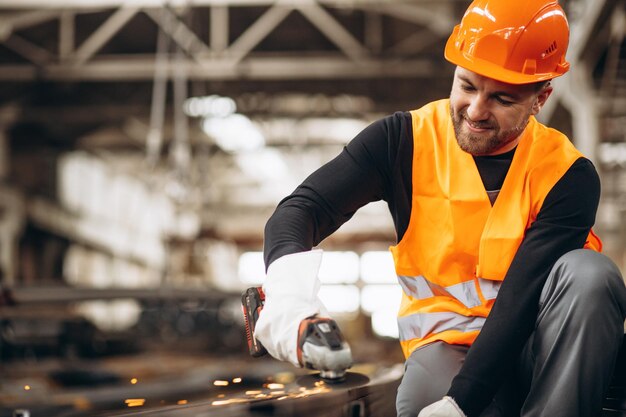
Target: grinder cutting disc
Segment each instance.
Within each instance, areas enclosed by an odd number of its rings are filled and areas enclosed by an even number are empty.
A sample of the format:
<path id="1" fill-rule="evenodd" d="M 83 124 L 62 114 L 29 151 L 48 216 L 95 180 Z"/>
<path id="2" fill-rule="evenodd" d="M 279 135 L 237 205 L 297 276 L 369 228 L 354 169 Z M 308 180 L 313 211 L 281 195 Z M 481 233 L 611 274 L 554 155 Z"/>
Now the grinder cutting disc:
<path id="1" fill-rule="evenodd" d="M 320 388 L 321 383 L 331 389 L 335 388 L 338 389 L 351 388 L 365 385 L 369 382 L 369 378 L 363 374 L 352 372 L 346 372 L 342 378 L 338 379 L 334 379 L 322 378 L 319 372 L 315 372 L 307 375 L 302 376 L 296 379 L 297 384 L 308 389 Z"/>

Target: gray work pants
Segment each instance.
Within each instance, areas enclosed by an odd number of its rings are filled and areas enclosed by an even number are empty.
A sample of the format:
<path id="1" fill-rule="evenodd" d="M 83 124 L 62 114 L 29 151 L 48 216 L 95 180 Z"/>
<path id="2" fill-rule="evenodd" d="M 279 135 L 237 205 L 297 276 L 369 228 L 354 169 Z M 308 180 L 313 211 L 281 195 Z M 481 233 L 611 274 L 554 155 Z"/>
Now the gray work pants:
<path id="1" fill-rule="evenodd" d="M 567 253 L 555 263 L 543 288 L 534 332 L 525 346 L 518 365 L 517 373 L 506 381 L 490 405 L 480 416 L 567 417 L 596 417 L 600 415 L 602 401 L 609 383 L 623 337 L 626 312 L 626 288 L 618 268 L 605 256 L 590 250 L 581 249 Z M 398 417 L 415 417 L 422 408 L 442 398 L 448 390 L 452 380 L 460 369 L 469 348 L 436 342 L 415 350 L 405 363 L 405 373 L 398 390 L 396 401 Z"/>

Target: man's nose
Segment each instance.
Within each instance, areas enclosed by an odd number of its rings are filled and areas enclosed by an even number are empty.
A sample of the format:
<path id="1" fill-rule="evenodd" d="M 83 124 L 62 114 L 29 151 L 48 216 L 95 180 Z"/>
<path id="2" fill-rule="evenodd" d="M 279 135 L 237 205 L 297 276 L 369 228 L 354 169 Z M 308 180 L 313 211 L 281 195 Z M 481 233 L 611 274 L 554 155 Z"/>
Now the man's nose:
<path id="1" fill-rule="evenodd" d="M 472 121 L 480 121 L 485 120 L 489 118 L 488 108 L 488 104 L 485 99 L 482 95 L 478 94 L 472 97 L 466 111 L 467 117 Z"/>

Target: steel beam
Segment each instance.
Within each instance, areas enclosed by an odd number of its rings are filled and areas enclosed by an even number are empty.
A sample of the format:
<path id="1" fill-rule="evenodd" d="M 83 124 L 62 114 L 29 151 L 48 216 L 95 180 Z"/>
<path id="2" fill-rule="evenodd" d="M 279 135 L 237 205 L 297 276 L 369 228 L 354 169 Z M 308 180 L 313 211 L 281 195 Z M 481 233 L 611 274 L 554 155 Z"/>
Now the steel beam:
<path id="1" fill-rule="evenodd" d="M 77 49 L 72 57 L 75 65 L 80 65 L 87 61 L 127 23 L 140 9 L 138 6 L 124 6 L 119 9 L 106 21 Z"/>
<path id="2" fill-rule="evenodd" d="M 416 32 L 387 50 L 387 53 L 393 56 L 409 56 L 418 53 L 441 39 L 432 35 L 429 29 L 423 29 Z"/>
<path id="3" fill-rule="evenodd" d="M 5 14 L 0 16 L 0 33 L 7 34 L 11 33 L 13 31 L 22 29 L 49 21 L 58 17 L 60 13 L 54 10 L 34 10 L 36 11 L 17 12 L 19 13 Z"/>
<path id="4" fill-rule="evenodd" d="M 61 61 L 67 59 L 74 52 L 75 42 L 75 14 L 70 11 L 64 11 L 60 17 L 59 40 L 59 57 Z"/>
<path id="5" fill-rule="evenodd" d="M 365 46 L 374 54 L 380 54 L 383 49 L 383 22 L 382 17 L 380 14 L 372 12 L 366 12 L 365 29 Z"/>
<path id="6" fill-rule="evenodd" d="M 235 63 L 241 60 L 259 43 L 294 9 L 276 4 L 267 11 L 254 23 L 225 51 L 225 55 L 227 56 Z"/>
<path id="7" fill-rule="evenodd" d="M 156 24 L 160 26 L 163 31 L 189 56 L 194 57 L 203 55 L 207 56 L 211 55 L 211 49 L 184 23 L 168 8 L 162 9 L 146 9 L 145 12 Z"/>
<path id="8" fill-rule="evenodd" d="M 180 64 L 185 66 L 190 79 L 203 80 L 224 80 L 247 79 L 270 80 L 328 79 L 407 78 L 416 78 L 446 76 L 432 60 L 422 59 L 405 60 L 400 63 L 396 60 L 378 60 L 355 62 L 344 58 L 330 57 L 309 57 L 291 58 L 249 58 L 244 62 L 239 64 L 225 59 L 202 59 L 196 62 L 188 60 Z M 0 81 L 62 80 L 67 81 L 89 80 L 91 81 L 152 80 L 155 72 L 155 59 L 151 56 L 140 58 L 110 58 L 88 62 L 80 66 L 75 66 L 64 64 L 51 64 L 39 69 L 29 65 L 0 65 Z M 173 77 L 175 63 L 169 61 L 166 68 L 167 77 Z"/>
<path id="9" fill-rule="evenodd" d="M 4 42 L 3 45 L 12 50 L 37 66 L 43 66 L 52 61 L 53 55 L 45 49 L 15 34 L 11 34 Z"/>
<path id="10" fill-rule="evenodd" d="M 225 50 L 228 46 L 229 40 L 228 36 L 229 26 L 229 10 L 226 6 L 217 5 L 211 6 L 210 13 L 210 45 L 212 50 L 218 54 Z"/>
<path id="11" fill-rule="evenodd" d="M 377 3 L 367 4 L 367 3 L 360 5 L 365 9 L 375 11 L 401 20 L 406 21 L 420 25 L 426 26 L 436 34 L 447 37 L 456 23 L 456 21 L 450 13 L 444 14 L 439 13 L 431 7 L 428 7 L 424 4 L 397 2 L 381 3 Z M 439 5 L 446 3 L 436 3 Z"/>
<path id="12" fill-rule="evenodd" d="M 589 68 L 582 62 L 578 62 L 575 68 L 572 69 L 569 79 L 569 88 L 563 89 L 561 96 L 564 105 L 572 115 L 573 138 L 571 138 L 578 149 L 587 157 L 596 163 L 596 154 L 600 140 L 600 116 L 596 107 L 594 98 L 596 94 L 594 90 Z"/>
<path id="13" fill-rule="evenodd" d="M 358 61 L 368 56 L 369 52 L 340 24 L 325 10 L 317 4 L 311 2 L 305 5 L 296 8 L 341 50 L 347 56 L 356 61 Z"/>
<path id="14" fill-rule="evenodd" d="M 211 5 L 209 40 L 204 41 L 175 14 L 176 0 L 168 0 L 166 8 L 162 0 L 130 0 L 119 4 L 114 0 L 67 0 L 74 8 L 45 9 L 35 12 L 13 13 L 0 20 L 0 40 L 5 36 L 5 46 L 32 62 L 31 66 L 10 62 L 0 66 L 0 80 L 32 80 L 36 78 L 51 80 L 149 80 L 155 75 L 154 58 L 147 60 L 148 55 L 130 54 L 121 59 L 97 53 L 139 12 L 144 11 L 186 54 L 186 59 L 181 63 L 192 79 L 227 80 L 239 78 L 250 79 L 285 79 L 371 77 L 416 77 L 432 75 L 432 65 L 423 61 L 407 60 L 408 66 L 400 63 L 440 38 L 437 33 L 447 31 L 452 23 L 446 13 L 438 15 L 427 7 L 398 1 L 383 3 L 366 0 L 309 0 L 305 1 L 287 0 L 185 0 L 185 6 Z M 266 58 L 252 53 L 256 46 L 295 10 L 299 11 L 347 57 L 342 60 L 336 56 L 316 57 L 297 52 L 285 54 L 279 58 Z M 383 51 L 383 22 L 382 13 L 430 28 L 421 30 L 389 50 L 396 60 L 388 61 L 375 58 L 388 51 Z M 48 51 L 21 37 L 10 36 L 14 27 L 26 27 L 54 18 L 59 18 L 58 52 Z M 229 6 L 267 5 L 271 7 L 229 45 Z M 367 15 L 368 35 L 363 39 L 358 39 L 324 7 L 347 7 L 364 10 Z M 106 10 L 105 6 L 118 7 L 81 45 L 75 45 L 77 24 L 81 13 Z M 171 64 L 167 64 L 166 77 L 174 75 Z M 5 0 L 0 0 L 0 9 L 7 6 Z M 31 6 L 35 6 L 35 0 L 24 0 Z M 372 27 L 376 34 L 368 33 Z"/>
<path id="15" fill-rule="evenodd" d="M 13 10 L 20 9 L 82 9 L 105 8 L 114 8 L 121 7 L 125 5 L 132 5 L 142 7 L 161 7 L 163 4 L 163 0 L 21 0 L 17 1 L 13 0 L 0 0 L 0 9 L 9 9 Z M 173 7 L 215 6 L 213 5 L 224 6 L 242 7 L 249 6 L 269 6 L 278 2 L 275 0 L 168 0 L 168 4 Z M 310 0 L 321 4 L 336 7 L 359 7 L 365 5 L 380 5 L 382 0 Z M 420 0 L 416 1 L 396 0 L 388 0 L 384 3 L 392 5 L 403 4 L 437 4 L 438 0 Z M 296 4 L 301 0 L 280 0 L 280 2 L 287 4 Z M 467 3 L 467 0 L 445 0 L 449 2 L 456 2 Z"/>

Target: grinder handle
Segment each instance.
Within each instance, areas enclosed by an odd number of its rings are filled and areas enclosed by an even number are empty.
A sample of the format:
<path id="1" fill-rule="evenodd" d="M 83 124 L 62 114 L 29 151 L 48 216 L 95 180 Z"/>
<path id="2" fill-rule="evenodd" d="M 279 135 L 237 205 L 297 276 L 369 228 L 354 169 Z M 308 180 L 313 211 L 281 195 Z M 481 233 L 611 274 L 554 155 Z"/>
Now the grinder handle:
<path id="1" fill-rule="evenodd" d="M 242 295 L 242 308 L 245 322 L 247 342 L 250 355 L 254 357 L 259 357 L 267 354 L 267 350 L 263 346 L 254 336 L 254 330 L 259 317 L 259 314 L 263 307 L 265 299 L 265 295 L 261 287 L 250 287 Z"/>

